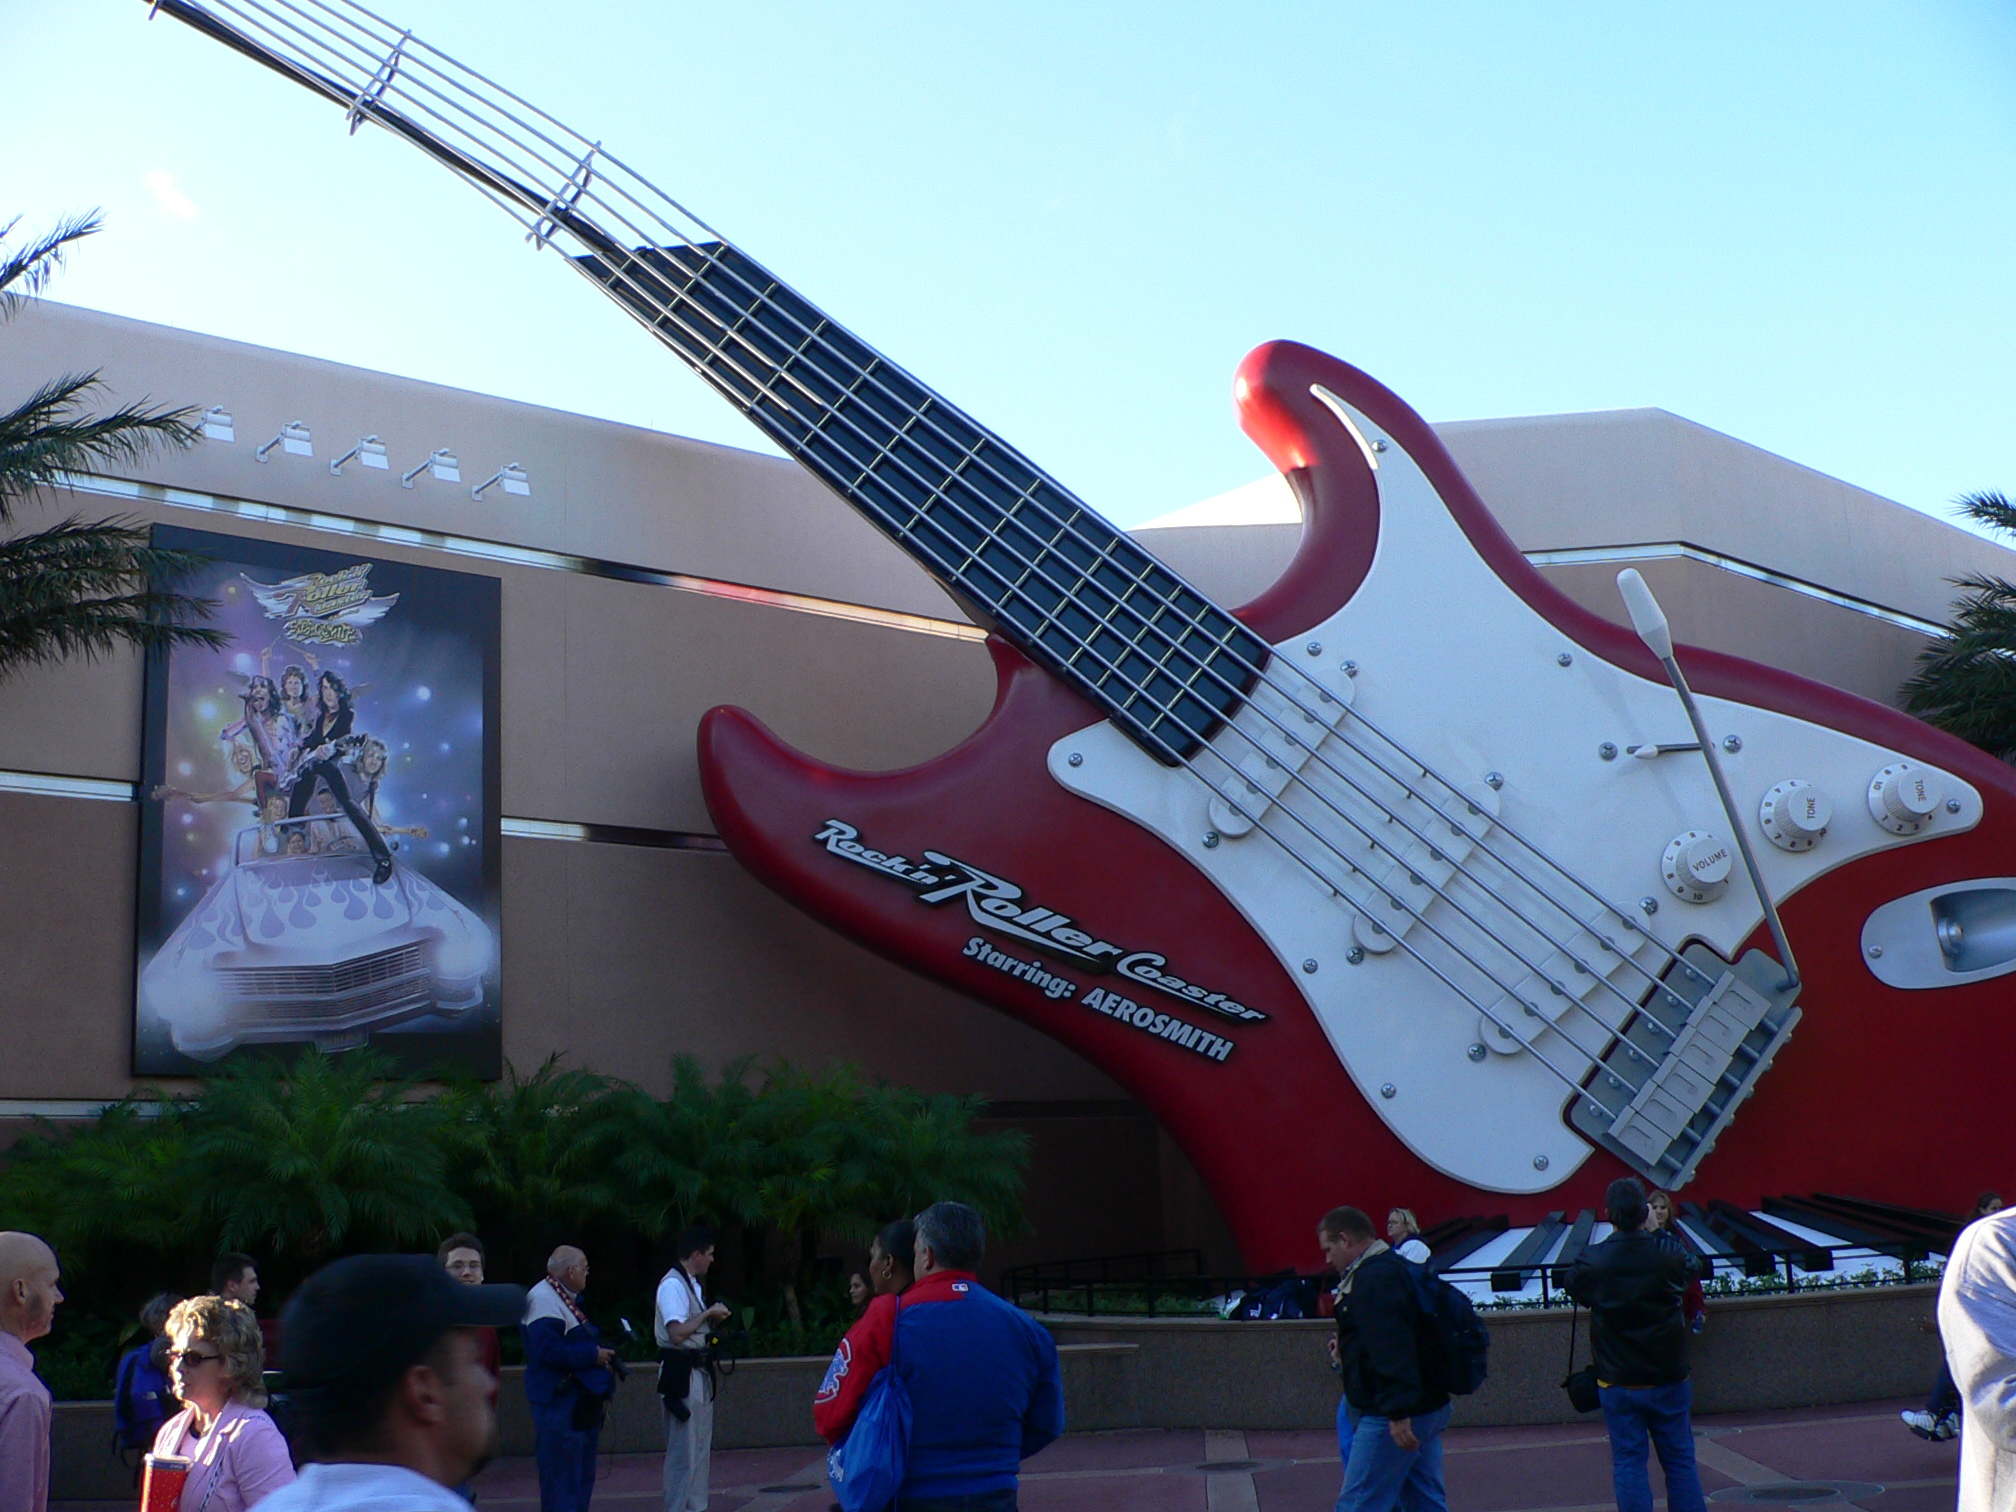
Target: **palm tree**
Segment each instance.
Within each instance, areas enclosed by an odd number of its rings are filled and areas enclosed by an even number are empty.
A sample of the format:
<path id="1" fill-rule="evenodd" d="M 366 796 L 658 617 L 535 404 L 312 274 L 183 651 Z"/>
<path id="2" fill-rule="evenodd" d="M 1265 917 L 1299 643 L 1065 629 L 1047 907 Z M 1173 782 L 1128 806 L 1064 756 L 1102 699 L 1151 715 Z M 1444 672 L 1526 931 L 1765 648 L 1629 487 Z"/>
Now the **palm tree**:
<path id="1" fill-rule="evenodd" d="M 1953 625 L 1919 653 L 1917 671 L 1903 685 L 1905 709 L 2009 762 L 2016 762 L 2016 584 L 1989 574 L 1970 574 L 1952 581 L 1965 592 L 1956 604 Z M 1960 514 L 2005 534 L 2016 534 L 2016 505 L 1999 492 L 1970 493 L 1959 501 Z"/>
<path id="2" fill-rule="evenodd" d="M 399 1078 L 390 1059 L 369 1049 L 332 1057 L 313 1049 L 286 1062 L 268 1057 L 229 1061 L 212 1074 L 190 1124 L 189 1153 L 200 1176 L 201 1205 L 217 1225 L 219 1249 L 259 1248 L 302 1257 L 311 1266 L 361 1246 L 430 1242 L 473 1221 L 469 1206 L 452 1190 L 444 1109 L 414 1097 L 417 1083 Z"/>
<path id="3" fill-rule="evenodd" d="M 0 680 L 26 666 L 80 655 L 91 659 L 126 646 L 152 648 L 178 644 L 223 645 L 226 635 L 196 623 L 214 610 L 214 601 L 178 594 L 173 588 L 204 560 L 200 554 L 154 547 L 140 523 L 124 518 L 72 519 L 47 529 L 0 538 Z M 0 417 L 0 533 L 12 524 L 15 508 L 71 473 L 138 460 L 159 445 L 186 447 L 197 435 L 189 410 L 162 410 L 134 403 L 93 414 L 90 401 L 103 386 L 96 371 L 52 379 Z M 0 226 L 0 322 L 12 316 L 42 288 L 60 265 L 67 247 L 100 229 L 96 214 L 65 221 L 40 238 L 10 253 L 5 244 L 19 219 Z"/>

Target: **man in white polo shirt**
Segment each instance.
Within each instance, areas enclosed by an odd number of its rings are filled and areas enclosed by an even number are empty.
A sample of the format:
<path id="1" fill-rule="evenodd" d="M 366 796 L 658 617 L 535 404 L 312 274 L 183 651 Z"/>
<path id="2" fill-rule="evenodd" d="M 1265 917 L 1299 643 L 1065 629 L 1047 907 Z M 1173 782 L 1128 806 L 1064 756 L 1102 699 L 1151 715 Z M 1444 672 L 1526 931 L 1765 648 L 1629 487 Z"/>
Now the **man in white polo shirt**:
<path id="1" fill-rule="evenodd" d="M 658 1286 L 654 1311 L 654 1336 L 661 1353 L 659 1391 L 664 1401 L 667 1435 L 663 1487 L 663 1512 L 704 1512 L 708 1505 L 708 1480 L 713 1420 L 713 1378 L 706 1365 L 708 1327 L 730 1315 L 726 1305 L 706 1303 L 702 1283 L 715 1257 L 715 1239 L 710 1229 L 691 1224 L 679 1236 L 676 1261 Z"/>

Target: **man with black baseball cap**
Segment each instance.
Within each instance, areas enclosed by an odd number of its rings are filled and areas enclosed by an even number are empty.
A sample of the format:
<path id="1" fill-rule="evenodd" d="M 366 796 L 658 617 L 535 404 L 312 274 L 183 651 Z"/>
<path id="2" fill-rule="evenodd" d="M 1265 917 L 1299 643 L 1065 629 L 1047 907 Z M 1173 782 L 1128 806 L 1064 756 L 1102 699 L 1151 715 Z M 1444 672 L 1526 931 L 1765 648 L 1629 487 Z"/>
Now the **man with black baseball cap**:
<path id="1" fill-rule="evenodd" d="M 496 1452 L 496 1379 L 484 1365 L 478 1328 L 512 1325 L 523 1315 L 525 1294 L 518 1286 L 460 1284 L 426 1256 L 364 1255 L 336 1261 L 307 1280 L 284 1310 L 282 1368 L 301 1434 L 313 1460 L 294 1483 L 261 1503 L 262 1512 L 467 1512 L 468 1503 L 451 1489 L 466 1482 Z"/>

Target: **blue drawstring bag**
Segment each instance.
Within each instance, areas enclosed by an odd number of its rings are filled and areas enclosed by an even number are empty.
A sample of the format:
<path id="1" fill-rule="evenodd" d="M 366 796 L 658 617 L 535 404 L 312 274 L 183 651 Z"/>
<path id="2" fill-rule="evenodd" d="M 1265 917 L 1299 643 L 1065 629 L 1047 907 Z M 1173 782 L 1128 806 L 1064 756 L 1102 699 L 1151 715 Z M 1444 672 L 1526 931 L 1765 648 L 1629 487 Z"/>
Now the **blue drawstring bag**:
<path id="1" fill-rule="evenodd" d="M 905 1475 L 912 1428 L 912 1404 L 907 1388 L 897 1371 L 896 1346 L 898 1328 L 892 1327 L 890 1361 L 874 1377 L 847 1438 L 829 1450 L 827 1466 L 829 1478 L 843 1512 L 883 1512 L 894 1505 Z M 900 1325 L 900 1301 L 896 1321 Z"/>

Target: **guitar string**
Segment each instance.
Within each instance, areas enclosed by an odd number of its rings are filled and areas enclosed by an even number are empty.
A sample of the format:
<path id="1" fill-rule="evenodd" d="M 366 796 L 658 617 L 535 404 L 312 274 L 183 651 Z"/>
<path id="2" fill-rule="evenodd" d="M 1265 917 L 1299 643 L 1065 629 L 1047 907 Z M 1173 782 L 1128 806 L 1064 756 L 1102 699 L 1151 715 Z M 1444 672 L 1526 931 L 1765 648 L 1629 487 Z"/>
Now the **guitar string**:
<path id="1" fill-rule="evenodd" d="M 1453 908 L 1498 944 L 1517 960 L 1535 974 L 1546 980 L 1546 973 L 1531 961 L 1526 959 L 1513 947 L 1493 930 L 1482 920 L 1465 908 L 1453 898 L 1449 898 L 1439 889 L 1431 886 L 1431 890 L 1450 903 Z M 1589 967 L 1574 956 L 1573 952 L 1566 949 L 1562 942 L 1556 941 L 1543 929 L 1531 920 L 1522 917 L 1517 908 L 1513 907 L 1505 900 L 1492 893 L 1488 885 L 1479 878 L 1472 876 L 1470 880 L 1488 893 L 1516 920 L 1564 953 L 1569 955 L 1575 962 L 1579 969 L 1585 971 L 1591 971 Z M 707 348 L 714 356 L 727 359 L 737 368 L 741 376 L 760 392 L 769 391 L 773 399 L 782 397 L 776 394 L 773 386 L 765 383 L 741 368 L 741 364 L 735 362 L 724 349 L 719 341 L 711 340 L 702 332 L 694 331 L 686 321 L 679 322 L 696 341 Z M 1365 833 L 1369 844 L 1375 852 L 1383 850 L 1392 858 L 1396 865 L 1407 866 L 1406 858 L 1400 856 L 1389 847 L 1384 846 L 1373 836 L 1368 832 L 1363 830 L 1363 826 L 1342 811 L 1336 809 L 1334 804 L 1330 803 L 1326 796 L 1322 794 L 1305 782 L 1302 785 L 1320 802 L 1331 809 L 1340 819 Z M 1030 570 L 1038 572 L 1053 587 L 1060 587 L 1047 573 L 1043 573 L 1038 564 L 1027 560 L 1026 555 L 1022 553 L 1011 543 L 1002 538 L 1000 534 L 1001 526 L 997 525 L 983 535 L 983 543 L 990 538 L 1012 553 L 1023 557 L 1023 565 L 1025 569 L 1025 578 Z M 776 303 L 765 293 L 754 288 L 732 268 L 727 268 L 723 270 L 736 279 L 750 295 L 754 297 L 754 302 L 749 308 L 744 310 L 741 318 L 746 319 L 759 313 L 759 306 L 767 304 L 777 308 Z M 1549 985 L 1552 991 L 1565 998 L 1593 1018 L 1606 1033 L 1616 1033 L 1616 1027 L 1608 1023 L 1592 1012 L 1574 996 L 1566 992 L 1559 984 L 1549 979 Z M 1399 818 L 1399 816 L 1384 808 L 1383 804 L 1340 770 L 1332 768 L 1343 782 L 1344 781 L 1369 802 L 1386 812 L 1389 819 Z M 1501 865 L 1505 865 L 1507 870 L 1513 875 L 1515 879 L 1534 890 L 1550 907 L 1559 909 L 1559 904 L 1540 889 L 1528 878 L 1521 876 L 1516 869 L 1506 862 L 1502 857 L 1498 857 Z M 1152 630 L 1165 639 L 1171 638 L 1158 626 L 1146 621 L 1135 606 L 1122 600 L 1115 606 L 1124 609 L 1134 618 L 1143 621 L 1144 628 Z M 990 564 L 983 564 L 979 556 L 980 546 L 968 546 L 963 542 L 959 545 L 966 550 L 971 566 L 985 565 L 990 573 L 1000 577 L 999 571 Z M 1269 714 L 1269 721 L 1276 724 L 1277 728 L 1281 728 L 1282 733 L 1298 744 L 1302 744 L 1327 765 L 1331 765 L 1312 747 L 1308 747 L 1306 742 L 1302 742 L 1293 730 L 1280 726 L 1279 721 L 1275 720 Z M 1469 957 L 1468 952 L 1458 947 L 1438 930 L 1424 922 L 1424 927 L 1428 928 L 1440 938 L 1449 946 L 1467 959 L 1471 959 L 1473 966 L 1481 970 L 1481 964 Z M 1621 1000 L 1628 1011 L 1636 1009 L 1638 1005 L 1630 1000 L 1623 997 L 1609 981 L 1607 977 L 1597 977 L 1599 982 Z M 1148 701 L 1176 720 L 1180 723 L 1182 715 L 1166 704 L 1149 696 Z M 1415 835 L 1416 839 L 1427 845 L 1433 846 L 1433 841 L 1423 835 L 1404 819 L 1400 819 L 1401 825 Z M 794 387 L 802 388 L 804 383 L 786 368 L 781 368 L 778 376 L 788 381 L 792 381 Z M 940 566 L 949 568 L 955 580 L 961 576 L 971 576 L 970 568 L 952 568 L 940 558 Z M 1384 764 L 1360 748 L 1359 752 L 1360 756 L 1376 769 L 1384 770 Z M 1306 859 L 1295 852 L 1293 847 L 1283 846 L 1292 853 L 1298 854 L 1298 860 L 1315 875 L 1321 876 L 1320 869 L 1313 867 Z M 690 301 L 700 308 L 702 313 L 709 315 L 726 329 L 726 322 L 722 320 L 717 312 L 706 311 L 697 300 Z M 1020 596 L 1034 607 L 1043 610 L 1053 618 L 1055 617 L 1047 607 L 1032 599 L 1025 593 Z M 1330 842 L 1318 832 L 1305 824 L 1303 828 L 1308 828 L 1311 835 L 1324 845 L 1326 849 L 1331 848 Z M 1283 696 L 1296 703 L 1297 707 L 1306 708 L 1294 694 L 1285 689 L 1280 689 L 1276 683 L 1277 690 L 1282 692 Z M 650 303 L 662 313 L 669 315 L 675 313 L 664 308 L 661 300 L 652 295 Z M 944 493 L 942 486 L 934 490 L 922 477 L 915 480 L 936 495 L 942 497 Z M 1197 669 L 1223 681 L 1225 679 L 1206 663 Z M 806 417 L 793 406 L 785 404 L 787 412 L 794 413 L 800 424 L 805 424 Z M 979 529 L 979 522 L 972 519 L 970 514 L 962 509 L 958 512 L 971 524 Z M 750 407 L 747 400 L 740 395 L 734 395 L 733 398 L 739 407 Z M 849 421 L 849 428 L 862 435 L 862 439 L 873 444 L 871 438 L 860 432 L 860 428 Z M 1108 669 L 1118 675 L 1125 681 L 1124 671 L 1108 662 Z M 1384 737 L 1382 732 L 1378 732 L 1375 727 L 1375 733 L 1379 733 L 1398 749 L 1404 757 L 1407 754 L 1403 748 L 1398 746 L 1397 742 L 1392 742 L 1389 737 Z M 1582 928 L 1581 924 L 1564 911 L 1563 916 L 1568 919 L 1573 927 Z M 1242 697 L 1247 696 L 1247 690 L 1243 688 L 1230 688 L 1229 690 Z M 1050 520 L 1053 526 L 1059 526 L 1065 529 L 1072 528 L 1057 520 L 1051 515 Z M 1340 856 L 1347 868 L 1355 874 L 1359 870 L 1346 859 Z M 1032 500 L 1030 502 L 1048 516 L 1049 512 L 1040 502 Z M 858 456 L 849 451 L 849 460 L 858 466 L 861 462 Z M 1202 780 L 1206 780 L 1206 785 L 1217 792 L 1216 785 L 1205 779 L 1200 771 L 1197 775 Z M 1141 688 L 1137 684 L 1135 689 L 1137 693 L 1145 695 L 1148 690 Z M 1135 650 L 1138 654 L 1140 650 L 1138 633 L 1135 639 Z M 788 311 L 783 311 L 780 307 L 779 312 L 793 319 L 793 324 L 797 323 Z M 906 533 L 916 534 L 916 526 L 907 527 Z M 871 477 L 873 474 L 873 465 L 872 462 L 866 471 Z M 1219 794 L 1222 800 L 1231 801 L 1221 790 Z M 807 336 L 816 339 L 816 332 L 806 331 Z M 1428 769 L 1422 767 L 1422 774 L 1425 779 L 1429 774 Z M 1102 556 L 1106 555 L 1105 549 L 1094 546 Z M 919 508 L 916 512 L 921 520 L 925 511 Z M 1016 521 L 1025 533 L 1027 532 L 1027 525 Z M 1301 823 L 1300 816 L 1291 813 L 1290 817 Z M 1399 900 L 1389 897 L 1389 901 L 1399 907 Z M 1186 766 L 1190 766 L 1194 773 L 1196 769 L 1194 764 L 1185 761 Z M 884 444 L 883 451 L 886 453 L 892 442 Z M 1461 797 L 1461 792 L 1452 790 L 1452 796 Z M 960 444 L 952 438 L 944 438 L 956 445 Z M 1385 773 L 1391 781 L 1394 776 L 1390 771 Z M 1174 645 L 1172 640 L 1172 650 L 1181 650 L 1182 648 Z M 1240 735 L 1250 741 L 1250 737 L 1242 731 Z M 1278 845 L 1281 841 L 1279 835 L 1273 837 Z M 719 266 L 721 261 L 717 257 L 714 261 L 714 265 Z M 1577 1048 L 1587 1054 L 1586 1048 L 1578 1045 Z M 647 290 L 639 289 L 640 294 L 649 294 Z M 548 209 L 550 214 L 553 205 L 549 202 Z M 755 354 L 760 357 L 766 356 L 759 351 Z M 775 359 L 766 357 L 767 361 L 774 363 Z M 1631 922 L 1626 915 L 1625 921 L 1627 925 Z M 970 445 L 964 448 L 970 453 L 971 449 Z M 1656 1025 L 1657 1019 L 1648 1020 Z M 1042 481 L 1040 473 L 1037 478 L 1038 482 Z M 727 333 L 731 335 L 737 334 L 731 330 Z M 745 340 L 741 343 L 746 346 L 749 342 Z M 1491 974 L 1491 979 L 1496 980 L 1495 974 Z M 1415 796 L 1419 797 L 1423 796 L 1416 791 Z M 1639 963 L 1632 961 L 1631 965 L 1635 966 Z M 1222 758 L 1222 753 L 1213 752 Z M 1501 981 L 1499 985 L 1504 988 L 1505 984 Z M 682 352 L 680 356 L 685 357 L 688 355 Z M 816 400 L 819 396 L 809 395 Z M 1367 880 L 1370 882 L 1374 880 L 1368 876 Z M 1496 1017 L 1487 1013 L 1486 1017 Z M 634 231 L 641 228 L 631 227 Z M 819 428 L 816 424 L 813 429 L 817 430 Z M 1417 912 L 1409 908 L 1410 913 Z M 1274 679 L 1267 679 L 1271 684 Z M 696 275 L 695 282 L 700 281 Z M 1417 768 L 1422 764 L 1416 762 Z M 666 227 L 669 231 L 675 228 Z M 1002 524 L 1009 523 L 1005 519 Z M 1444 780 L 1437 777 L 1438 782 Z M 1529 1012 L 1533 1011 L 1529 1004 Z M 634 286 L 635 280 L 630 280 Z M 722 386 L 717 382 L 716 387 Z M 1403 785 L 1412 786 L 1407 784 L 1403 781 Z M 704 276 L 703 269 L 700 276 Z M 912 477 L 916 476 L 912 470 Z M 1081 532 L 1079 539 L 1083 539 Z M 1330 885 L 1326 879 L 1326 886 Z M 802 354 L 802 345 L 799 353 Z M 1444 785 L 1449 786 L 1445 780 Z M 945 502 L 952 503 L 949 499 Z M 1266 714 L 1264 710 L 1259 712 Z M 1341 889 L 1333 889 L 1341 892 Z M 1610 906 L 1606 903 L 1606 909 Z M 701 249 L 695 248 L 696 252 Z M 1008 480 L 1002 479 L 1004 483 Z M 1250 669 L 1257 671 L 1261 669 Z M 1649 979 L 1650 974 L 1646 973 Z M 938 528 L 942 531 L 942 526 Z M 1510 992 L 1510 988 L 1505 989 Z M 1663 1030 L 1663 1026 L 1658 1026 Z M 1102 656 L 1101 661 L 1105 660 Z M 1516 1001 L 1516 992 L 1514 996 Z"/>

